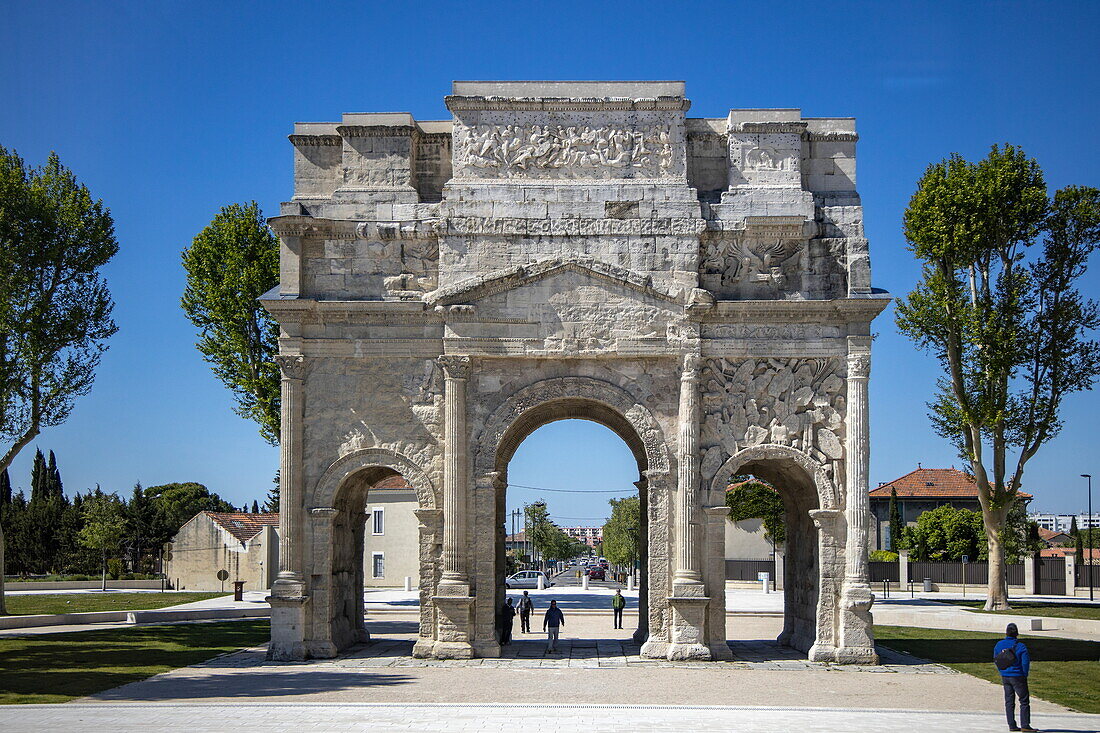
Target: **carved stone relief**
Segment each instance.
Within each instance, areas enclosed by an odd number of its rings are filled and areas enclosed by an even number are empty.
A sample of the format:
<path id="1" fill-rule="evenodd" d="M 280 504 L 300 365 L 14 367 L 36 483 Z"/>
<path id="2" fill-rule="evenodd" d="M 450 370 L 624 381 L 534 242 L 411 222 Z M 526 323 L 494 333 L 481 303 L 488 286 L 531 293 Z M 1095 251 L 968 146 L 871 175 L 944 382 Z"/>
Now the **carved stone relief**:
<path id="1" fill-rule="evenodd" d="M 813 358 L 809 359 L 749 359 L 745 360 L 707 359 L 703 371 L 703 413 L 702 444 L 705 448 L 702 469 L 703 477 L 711 476 L 723 462 L 742 448 L 765 444 L 784 445 L 800 450 L 829 468 L 835 478 L 835 464 L 844 458 L 844 425 L 846 386 L 842 364 L 836 359 Z"/>
<path id="2" fill-rule="evenodd" d="M 806 251 L 805 241 L 800 239 L 728 237 L 708 237 L 703 241 L 700 268 L 702 285 L 724 298 L 741 299 L 774 299 L 799 293 L 802 288 L 803 256 Z"/>
<path id="3" fill-rule="evenodd" d="M 477 177 L 572 178 L 604 177 L 607 173 L 616 178 L 631 170 L 630 177 L 663 177 L 668 175 L 673 165 L 673 153 L 670 126 L 656 125 L 639 128 L 605 126 L 540 124 L 530 125 L 515 124 L 499 125 L 482 124 L 471 128 L 456 128 L 456 157 L 464 166 L 477 169 Z"/>

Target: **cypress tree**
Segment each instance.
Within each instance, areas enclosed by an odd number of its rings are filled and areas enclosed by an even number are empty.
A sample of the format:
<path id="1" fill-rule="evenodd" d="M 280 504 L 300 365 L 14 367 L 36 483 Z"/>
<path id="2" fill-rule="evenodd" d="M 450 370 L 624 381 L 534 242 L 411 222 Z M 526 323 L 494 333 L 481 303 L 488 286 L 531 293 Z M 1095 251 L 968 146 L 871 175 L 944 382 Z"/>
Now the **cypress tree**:
<path id="1" fill-rule="evenodd" d="M 259 512 L 258 502 L 255 499 L 252 504 L 251 513 L 254 514 L 258 514 Z"/>
<path id="2" fill-rule="evenodd" d="M 36 449 L 36 453 L 32 465 L 30 503 L 36 503 L 47 496 L 47 487 L 46 485 L 48 469 L 43 455 L 40 449 Z"/>
<path id="3" fill-rule="evenodd" d="M 54 452 L 50 449 L 47 470 L 46 486 L 48 487 L 48 495 L 59 498 L 64 496 L 63 487 Z"/>
<path id="4" fill-rule="evenodd" d="M 12 503 L 12 489 L 8 470 L 5 468 L 0 474 L 0 512 Z"/>
<path id="5" fill-rule="evenodd" d="M 897 498 L 896 488 L 892 488 L 889 505 L 889 514 L 890 540 L 888 550 L 892 552 L 897 552 L 900 547 L 903 529 L 903 525 Z"/>

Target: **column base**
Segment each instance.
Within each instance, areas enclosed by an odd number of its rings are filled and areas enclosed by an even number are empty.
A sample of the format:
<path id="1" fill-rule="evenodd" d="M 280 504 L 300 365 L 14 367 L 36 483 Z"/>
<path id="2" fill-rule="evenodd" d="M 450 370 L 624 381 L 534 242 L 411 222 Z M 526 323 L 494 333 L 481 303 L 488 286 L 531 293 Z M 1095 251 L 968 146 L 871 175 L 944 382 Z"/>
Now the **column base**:
<path id="1" fill-rule="evenodd" d="M 413 658 L 423 659 L 430 658 L 434 649 L 435 639 L 420 637 L 415 643 L 412 652 Z"/>
<path id="2" fill-rule="evenodd" d="M 304 639 L 306 606 L 309 600 L 308 596 L 284 597 L 273 595 L 265 599 L 272 607 L 271 622 L 271 637 L 266 658 L 271 661 L 301 661 L 309 657 Z"/>
<path id="3" fill-rule="evenodd" d="M 494 640 L 487 641 L 474 641 L 471 645 L 475 657 L 484 658 L 497 658 L 501 656 L 501 645 Z"/>
<path id="4" fill-rule="evenodd" d="M 663 659 L 667 658 L 669 648 L 669 644 L 667 641 L 649 638 L 641 647 L 640 652 L 640 656 L 650 659 Z"/>
<path id="5" fill-rule="evenodd" d="M 707 605 L 710 599 L 705 594 L 705 585 L 693 584 L 674 584 L 674 595 L 668 598 L 672 611 L 670 639 L 666 657 L 669 661 L 689 660 L 711 660 L 713 656 L 710 647 L 705 643 L 705 622 Z"/>
<path id="6" fill-rule="evenodd" d="M 433 596 L 432 600 L 436 608 L 436 629 L 435 638 L 431 651 L 431 657 L 438 659 L 469 659 L 475 656 L 472 643 L 472 627 L 471 620 L 474 598 L 468 594 L 468 586 L 466 595 L 442 595 L 445 591 L 458 589 L 439 584 L 440 595 Z"/>
<path id="7" fill-rule="evenodd" d="M 712 642 L 708 646 L 712 659 L 716 661 L 732 661 L 734 658 L 733 652 L 727 643 Z"/>
<path id="8" fill-rule="evenodd" d="M 836 649 L 834 646 L 825 644 L 813 644 L 810 648 L 807 654 L 808 661 L 819 663 L 830 663 L 836 661 Z"/>
<path id="9" fill-rule="evenodd" d="M 868 585 L 861 583 L 853 583 L 844 589 L 841 597 L 840 632 L 835 654 L 835 662 L 842 664 L 878 664 L 878 656 L 875 650 L 872 633 L 873 619 L 870 609 L 873 604 L 873 595 Z"/>

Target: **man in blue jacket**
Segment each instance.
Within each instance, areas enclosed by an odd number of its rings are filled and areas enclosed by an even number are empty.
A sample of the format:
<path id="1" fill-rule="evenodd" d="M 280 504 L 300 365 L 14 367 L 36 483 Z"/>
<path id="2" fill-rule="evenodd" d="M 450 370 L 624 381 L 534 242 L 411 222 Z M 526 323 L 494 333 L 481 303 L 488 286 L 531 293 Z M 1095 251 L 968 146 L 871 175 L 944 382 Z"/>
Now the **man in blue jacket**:
<path id="1" fill-rule="evenodd" d="M 1008 623 L 1006 630 L 1006 638 L 996 644 L 993 654 L 1003 684 L 1006 716 L 1010 731 L 1036 731 L 1030 725 L 1030 705 L 1028 685 L 1030 658 L 1026 646 L 1018 640 L 1018 629 L 1016 623 Z M 1018 696 L 1020 705 L 1020 727 L 1016 725 L 1015 701 Z M 998 657 L 1008 650 L 1012 650 L 1012 659 L 1006 661 L 1005 656 Z"/>

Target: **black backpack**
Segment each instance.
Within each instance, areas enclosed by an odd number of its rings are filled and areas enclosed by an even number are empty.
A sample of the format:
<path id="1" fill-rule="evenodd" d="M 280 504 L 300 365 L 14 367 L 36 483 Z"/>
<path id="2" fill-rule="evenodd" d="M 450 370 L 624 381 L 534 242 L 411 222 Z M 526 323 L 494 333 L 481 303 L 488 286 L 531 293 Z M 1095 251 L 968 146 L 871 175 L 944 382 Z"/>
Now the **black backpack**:
<path id="1" fill-rule="evenodd" d="M 1018 640 L 1012 647 L 1006 648 L 997 653 L 994 657 L 995 664 L 999 670 L 1005 670 L 1011 667 L 1017 663 L 1017 656 L 1014 650 L 1019 643 Z"/>

